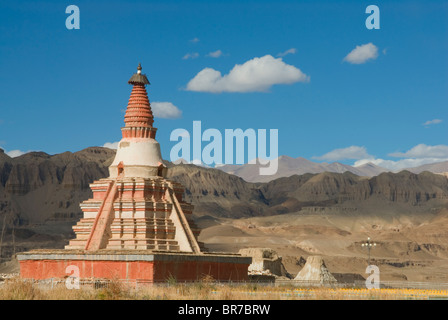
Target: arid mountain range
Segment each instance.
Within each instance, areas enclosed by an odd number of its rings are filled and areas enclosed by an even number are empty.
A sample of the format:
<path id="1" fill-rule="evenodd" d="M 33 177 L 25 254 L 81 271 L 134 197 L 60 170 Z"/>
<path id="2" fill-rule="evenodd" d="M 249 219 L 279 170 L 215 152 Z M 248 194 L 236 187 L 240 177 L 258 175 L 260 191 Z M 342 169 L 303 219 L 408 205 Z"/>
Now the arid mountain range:
<path id="1" fill-rule="evenodd" d="M 190 165 L 175 165 L 165 162 L 170 168 L 168 178 L 182 183 L 185 188 L 185 200 L 195 205 L 194 216 L 197 223 L 203 229 L 200 238 L 213 251 L 237 251 L 242 248 L 256 246 L 271 247 L 283 255 L 288 272 L 297 273 L 300 267 L 297 263 L 300 257 L 317 253 L 325 257 L 330 271 L 359 273 L 365 263 L 365 254 L 358 244 L 369 235 L 381 242 L 376 252 L 390 279 L 448 280 L 448 228 L 448 180 L 446 176 L 425 171 L 417 174 L 406 170 L 398 173 L 384 172 L 370 177 L 355 174 L 346 169 L 344 173 L 328 172 L 296 174 L 263 183 L 253 183 L 221 170 Z M 107 148 L 93 147 L 77 152 L 51 155 L 41 152 L 32 152 L 12 159 L 0 151 L 0 257 L 5 261 L 16 252 L 37 248 L 62 248 L 74 235 L 70 228 L 82 217 L 79 203 L 91 196 L 89 182 L 108 176 L 108 166 L 112 161 L 116 151 Z M 422 267 L 417 272 L 411 263 L 420 263 Z"/>
<path id="2" fill-rule="evenodd" d="M 372 163 L 367 163 L 356 167 L 336 162 L 330 163 L 316 163 L 301 157 L 295 158 L 287 156 L 281 156 L 277 158 L 278 160 L 278 170 L 276 174 L 272 175 L 259 175 L 261 165 L 257 160 L 257 164 L 231 165 L 224 165 L 217 168 L 225 172 L 233 174 L 238 176 L 249 182 L 268 182 L 282 177 L 286 177 L 308 173 L 313 173 L 332 172 L 339 173 L 350 172 L 360 176 L 365 176 L 370 177 L 378 175 L 384 172 L 389 172 L 390 170 L 376 165 Z M 424 171 L 439 173 L 448 172 L 448 161 L 434 163 L 415 167 L 402 169 L 415 173 L 420 173 Z"/>

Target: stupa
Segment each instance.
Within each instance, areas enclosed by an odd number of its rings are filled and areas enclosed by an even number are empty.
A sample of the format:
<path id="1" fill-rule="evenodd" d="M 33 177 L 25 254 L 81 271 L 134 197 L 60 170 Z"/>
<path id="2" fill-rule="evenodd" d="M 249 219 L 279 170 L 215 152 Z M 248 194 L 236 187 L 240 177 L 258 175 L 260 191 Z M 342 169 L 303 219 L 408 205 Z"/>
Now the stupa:
<path id="1" fill-rule="evenodd" d="M 141 72 L 142 68 L 140 64 L 128 82 L 133 87 L 124 119 L 125 125 L 122 129 L 122 138 L 118 145 L 115 158 L 109 169 L 109 177 L 94 182 L 90 185 L 94 197 L 80 204 L 84 217 L 73 227 L 76 237 L 62 250 L 35 250 L 18 254 L 21 277 L 37 279 L 62 278 L 67 276 L 67 267 L 74 266 L 79 267 L 79 278 L 106 278 L 153 281 L 164 281 L 171 276 L 180 281 L 195 281 L 208 274 L 217 280 L 228 281 L 247 280 L 247 273 L 251 258 L 234 254 L 208 253 L 198 239 L 200 231 L 194 223 L 192 216 L 193 206 L 183 200 L 184 189 L 181 184 L 166 179 L 168 168 L 163 164 L 160 147 L 155 138 L 157 129 L 153 127 L 154 119 L 145 85 L 150 84 L 146 75 Z"/>

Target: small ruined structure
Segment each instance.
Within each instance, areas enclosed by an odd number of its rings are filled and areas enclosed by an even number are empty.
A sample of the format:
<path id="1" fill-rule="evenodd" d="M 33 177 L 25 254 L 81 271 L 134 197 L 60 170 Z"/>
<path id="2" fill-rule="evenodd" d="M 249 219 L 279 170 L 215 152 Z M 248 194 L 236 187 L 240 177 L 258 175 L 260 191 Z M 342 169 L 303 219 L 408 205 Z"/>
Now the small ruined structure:
<path id="1" fill-rule="evenodd" d="M 323 259 L 321 256 L 311 256 L 308 257 L 305 265 L 302 269 L 297 275 L 294 280 L 307 282 L 311 284 L 315 283 L 316 284 L 329 284 L 336 283 L 337 281 L 327 268 Z"/>
<path id="2" fill-rule="evenodd" d="M 163 163 L 159 144 L 155 139 L 157 129 L 153 127 L 154 119 L 146 89 L 150 84 L 139 63 L 137 71 L 127 82 L 133 86 L 125 116 L 125 123 L 114 161 L 109 168 L 109 177 L 96 181 L 90 185 L 94 196 L 80 205 L 85 216 L 73 227 L 76 237 L 62 250 L 36 250 L 18 255 L 22 277 L 35 279 L 60 278 L 67 276 L 65 269 L 69 266 L 78 266 L 81 278 L 101 278 L 140 279 L 154 281 L 165 281 L 169 276 L 181 281 L 197 280 L 208 274 L 217 280 L 247 280 L 247 269 L 252 259 L 238 255 L 206 253 L 203 244 L 198 241 L 199 230 L 194 223 L 192 217 L 193 206 L 183 201 L 184 188 L 178 183 L 166 179 L 167 168 Z"/>
<path id="3" fill-rule="evenodd" d="M 250 264 L 248 269 L 249 275 L 271 275 L 277 277 L 282 277 L 291 278 L 291 276 L 286 270 L 282 262 L 282 257 L 278 256 L 277 252 L 275 250 L 268 248 L 247 248 L 239 250 L 239 254 L 244 256 L 248 256 L 252 258 L 252 263 Z"/>

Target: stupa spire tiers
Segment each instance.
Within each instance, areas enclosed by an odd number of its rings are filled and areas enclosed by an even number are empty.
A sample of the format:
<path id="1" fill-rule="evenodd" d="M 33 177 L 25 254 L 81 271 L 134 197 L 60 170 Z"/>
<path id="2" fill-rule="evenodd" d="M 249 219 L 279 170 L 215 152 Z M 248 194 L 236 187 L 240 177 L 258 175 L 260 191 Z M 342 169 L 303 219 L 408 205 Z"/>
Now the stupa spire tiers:
<path id="1" fill-rule="evenodd" d="M 125 127 L 121 129 L 123 138 L 150 138 L 154 139 L 157 129 L 153 127 L 154 119 L 147 93 L 145 86 L 150 84 L 146 75 L 141 73 L 142 68 L 140 63 L 137 69 L 137 73 L 133 74 L 128 83 L 134 86 L 133 87 L 126 111 L 125 118 Z"/>

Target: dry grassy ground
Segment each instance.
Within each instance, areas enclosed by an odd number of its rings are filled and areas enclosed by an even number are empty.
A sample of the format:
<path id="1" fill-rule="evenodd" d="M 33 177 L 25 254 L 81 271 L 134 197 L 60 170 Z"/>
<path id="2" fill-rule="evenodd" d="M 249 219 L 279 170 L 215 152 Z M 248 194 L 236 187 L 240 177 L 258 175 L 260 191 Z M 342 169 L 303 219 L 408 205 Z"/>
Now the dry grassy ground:
<path id="1" fill-rule="evenodd" d="M 53 287 L 40 285 L 14 277 L 0 286 L 0 300 L 311 300 L 413 300 L 448 299 L 448 290 L 396 289 L 377 289 L 333 288 L 300 288 L 289 286 L 260 286 L 256 284 L 228 285 L 215 283 L 207 280 L 191 284 L 168 283 L 161 285 L 149 285 L 135 289 L 117 281 L 112 281 L 105 287 L 96 289 L 92 286 L 83 285 L 80 289 L 68 290 L 63 282 Z"/>

